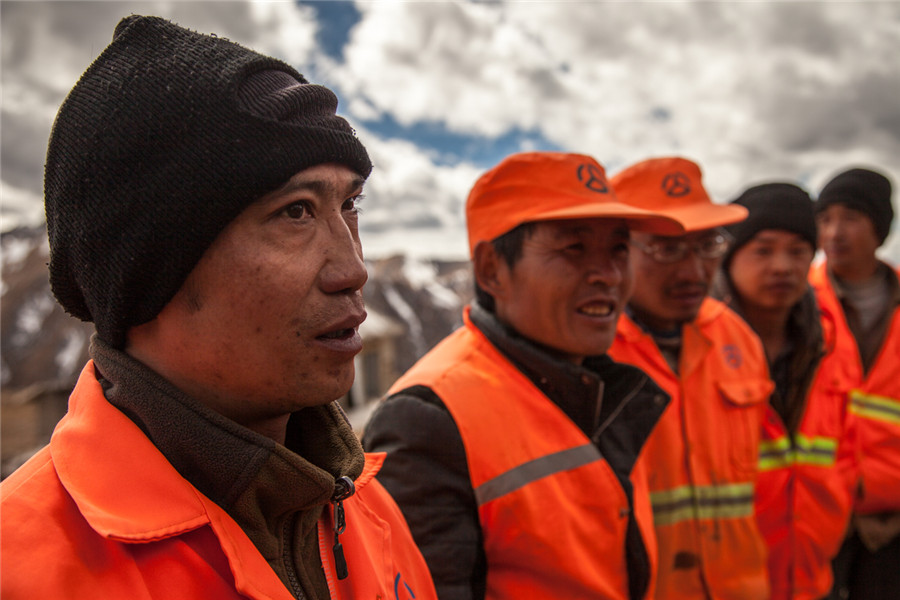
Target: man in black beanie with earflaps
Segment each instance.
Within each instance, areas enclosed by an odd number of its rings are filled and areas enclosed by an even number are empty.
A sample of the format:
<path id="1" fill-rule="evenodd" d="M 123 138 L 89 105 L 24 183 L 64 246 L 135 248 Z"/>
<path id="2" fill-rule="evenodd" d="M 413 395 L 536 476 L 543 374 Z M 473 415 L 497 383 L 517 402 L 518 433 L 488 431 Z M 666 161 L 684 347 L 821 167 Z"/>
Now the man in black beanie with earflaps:
<path id="1" fill-rule="evenodd" d="M 894 214 L 891 182 L 885 175 L 867 168 L 853 168 L 837 175 L 823 187 L 815 203 L 820 245 L 827 259 L 809 273 L 821 306 L 838 315 L 838 332 L 853 348 L 854 384 L 850 394 L 850 409 L 859 419 L 861 455 L 861 479 L 849 534 L 834 564 L 836 582 L 831 598 L 877 600 L 897 597 L 900 586 L 900 375 L 900 282 L 897 270 L 878 258 L 876 253 L 889 234 Z"/>
<path id="2" fill-rule="evenodd" d="M 837 553 L 848 525 L 858 472 L 856 419 L 846 411 L 851 382 L 853 346 L 836 343 L 836 316 L 819 308 L 807 277 L 818 244 L 812 200 L 807 192 L 795 184 L 778 182 L 752 186 L 732 202 L 748 209 L 748 219 L 726 227 L 734 240 L 724 258 L 714 288 L 714 294 L 744 318 L 762 340 L 775 389 L 768 402 L 768 408 L 761 435 L 758 473 L 754 497 L 754 513 L 768 550 L 767 566 L 772 600 L 822 599 L 832 588 L 831 560 Z"/>
<path id="3" fill-rule="evenodd" d="M 336 115 L 337 99 L 329 89 L 311 84 L 289 65 L 214 36 L 202 35 L 156 17 L 131 16 L 119 22 L 112 42 L 88 68 L 60 108 L 50 138 L 45 171 L 45 200 L 50 248 L 50 282 L 55 297 L 70 314 L 96 325 L 90 357 L 48 446 L 0 484 L 2 520 L 2 598 L 269 598 L 435 598 L 429 572 L 395 503 L 374 478 L 383 457 L 366 455 L 335 400 L 350 390 L 354 356 L 362 349 L 358 328 L 366 315 L 360 291 L 367 277 L 359 240 L 357 204 L 372 163 L 348 122 Z"/>

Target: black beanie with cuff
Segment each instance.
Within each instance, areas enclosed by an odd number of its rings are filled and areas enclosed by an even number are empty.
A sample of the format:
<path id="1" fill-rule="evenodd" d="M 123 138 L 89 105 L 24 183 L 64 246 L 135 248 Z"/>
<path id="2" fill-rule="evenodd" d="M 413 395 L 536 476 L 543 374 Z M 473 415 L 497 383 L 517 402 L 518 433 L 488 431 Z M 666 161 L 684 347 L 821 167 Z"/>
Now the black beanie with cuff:
<path id="1" fill-rule="evenodd" d="M 336 114 L 337 98 L 328 88 L 312 84 L 286 63 L 247 49 L 224 38 L 196 33 L 157 17 L 130 16 L 118 23 L 112 42 L 87 69 L 59 109 L 51 134 L 45 168 L 44 190 L 50 252 L 50 282 L 53 293 L 67 312 L 82 320 L 94 322 L 99 337 L 117 349 L 124 346 L 128 328 L 152 320 L 173 297 L 214 239 L 249 204 L 286 183 L 295 173 L 322 163 L 339 163 L 367 178 L 373 165 L 351 126 Z"/>
<path id="2" fill-rule="evenodd" d="M 749 212 L 747 220 L 725 227 L 734 239 L 722 262 L 722 268 L 727 272 L 730 261 L 736 251 L 750 241 L 758 232 L 768 229 L 784 230 L 798 234 L 809 243 L 814 251 L 817 247 L 817 232 L 812 199 L 806 191 L 796 185 L 788 183 L 766 183 L 748 188 L 737 198 L 731 202 L 746 207 Z"/>
<path id="3" fill-rule="evenodd" d="M 841 204 L 865 214 L 872 222 L 881 245 L 889 235 L 894 213 L 891 201 L 892 187 L 890 182 L 884 175 L 868 169 L 854 168 L 837 175 L 823 187 L 815 204 L 815 209 L 817 214 L 833 204 Z"/>

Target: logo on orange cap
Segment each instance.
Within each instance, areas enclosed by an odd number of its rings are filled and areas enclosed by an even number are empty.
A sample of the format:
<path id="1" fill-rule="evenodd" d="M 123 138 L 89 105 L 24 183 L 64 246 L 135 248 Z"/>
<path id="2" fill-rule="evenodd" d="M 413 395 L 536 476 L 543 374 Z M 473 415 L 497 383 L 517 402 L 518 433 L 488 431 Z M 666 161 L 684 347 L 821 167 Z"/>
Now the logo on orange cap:
<path id="1" fill-rule="evenodd" d="M 609 193 L 609 187 L 603 170 L 594 164 L 588 163 L 584 163 L 579 166 L 577 170 L 577 177 L 588 189 L 600 193 Z"/>
<path id="2" fill-rule="evenodd" d="M 691 190 L 691 183 L 689 178 L 682 172 L 676 172 L 665 175 L 662 182 L 662 187 L 666 194 L 673 197 L 680 197 L 690 194 Z"/>

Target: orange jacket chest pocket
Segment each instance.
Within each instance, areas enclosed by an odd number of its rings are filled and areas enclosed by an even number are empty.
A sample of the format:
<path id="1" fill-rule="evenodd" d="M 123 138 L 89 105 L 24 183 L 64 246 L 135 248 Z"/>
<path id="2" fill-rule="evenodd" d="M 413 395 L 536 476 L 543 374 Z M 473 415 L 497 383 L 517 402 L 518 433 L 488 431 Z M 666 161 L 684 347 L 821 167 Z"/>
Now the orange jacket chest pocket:
<path id="1" fill-rule="evenodd" d="M 731 468 L 739 475 L 753 477 L 758 468 L 758 452 L 761 433 L 769 398 L 774 389 L 774 383 L 768 379 L 753 378 L 744 380 L 720 381 L 716 384 L 722 399 L 723 411 L 723 421 L 719 426 L 720 435 L 727 450 Z"/>

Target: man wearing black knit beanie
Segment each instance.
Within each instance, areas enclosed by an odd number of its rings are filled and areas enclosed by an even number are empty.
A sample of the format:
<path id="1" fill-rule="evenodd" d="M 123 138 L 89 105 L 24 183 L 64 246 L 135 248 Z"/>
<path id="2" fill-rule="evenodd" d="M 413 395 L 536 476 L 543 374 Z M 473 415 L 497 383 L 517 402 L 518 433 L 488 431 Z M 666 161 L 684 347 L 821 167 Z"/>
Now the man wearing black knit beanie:
<path id="1" fill-rule="evenodd" d="M 864 598 L 868 600 L 895 598 L 900 587 L 900 421 L 900 284 L 897 271 L 875 255 L 889 234 L 894 213 L 891 200 L 892 188 L 890 179 L 871 169 L 853 168 L 837 175 L 822 188 L 816 203 L 819 242 L 827 259 L 811 271 L 810 277 L 822 309 L 837 315 L 838 334 L 854 351 L 851 363 L 854 373 L 849 410 L 858 417 L 860 433 L 861 475 L 850 532 L 834 564 L 835 580 L 832 598 Z"/>
<path id="2" fill-rule="evenodd" d="M 374 478 L 382 459 L 364 454 L 336 400 L 349 390 L 354 375 L 353 358 L 362 349 L 358 329 L 366 315 L 360 291 L 367 277 L 359 239 L 357 205 L 372 163 L 348 122 L 336 115 L 337 99 L 330 90 L 310 83 L 291 66 L 218 37 L 203 35 L 156 17 L 131 16 L 120 21 L 111 43 L 85 72 L 59 110 L 48 145 L 45 178 L 51 289 L 68 313 L 95 324 L 91 355 L 49 444 L 1 484 L 3 597 L 13 598 L 355 598 L 436 597 L 428 570 L 395 503 Z"/>
<path id="3" fill-rule="evenodd" d="M 759 470 L 754 489 L 754 513 L 768 550 L 767 563 L 771 600 L 826 597 L 832 586 L 831 559 L 837 554 L 850 518 L 857 462 L 855 420 L 846 410 L 854 351 L 848 344 L 835 344 L 835 315 L 819 310 L 807 277 L 818 243 L 812 199 L 807 192 L 795 184 L 778 182 L 756 185 L 744 191 L 732 204 L 743 206 L 750 212 L 746 220 L 727 227 L 734 241 L 723 262 L 715 288 L 716 295 L 742 316 L 762 340 L 775 390 L 769 399 L 766 418 L 761 432 Z"/>

